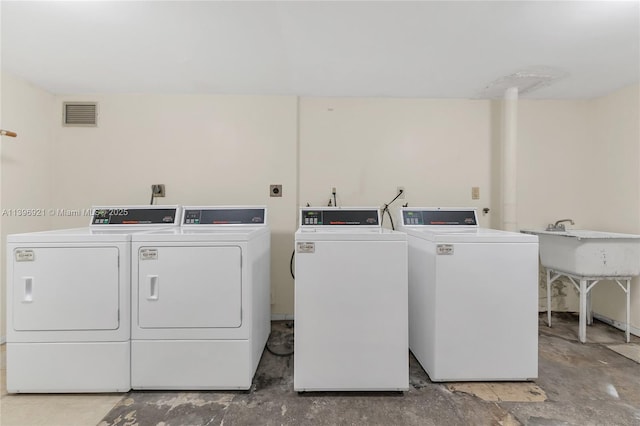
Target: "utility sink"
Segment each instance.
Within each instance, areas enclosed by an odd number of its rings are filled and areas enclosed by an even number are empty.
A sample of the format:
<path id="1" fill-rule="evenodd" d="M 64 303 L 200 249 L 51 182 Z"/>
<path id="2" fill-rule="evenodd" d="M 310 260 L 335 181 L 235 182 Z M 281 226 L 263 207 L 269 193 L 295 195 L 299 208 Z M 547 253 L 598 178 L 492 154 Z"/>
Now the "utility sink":
<path id="1" fill-rule="evenodd" d="M 521 232 L 539 236 L 539 247 L 541 263 L 546 268 L 575 275 L 589 277 L 628 277 L 640 275 L 640 235 L 605 232 L 586 230 L 575 230 L 571 229 L 564 231 L 530 230 L 522 230 Z"/>

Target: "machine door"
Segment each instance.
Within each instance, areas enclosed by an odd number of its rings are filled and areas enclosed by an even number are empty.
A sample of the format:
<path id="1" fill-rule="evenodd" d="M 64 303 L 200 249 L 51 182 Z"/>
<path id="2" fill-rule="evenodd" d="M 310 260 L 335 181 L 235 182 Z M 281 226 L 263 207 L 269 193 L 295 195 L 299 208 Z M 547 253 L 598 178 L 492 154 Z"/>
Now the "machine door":
<path id="1" fill-rule="evenodd" d="M 237 246 L 208 246 L 194 247 L 167 246 L 163 247 L 141 247 L 138 253 L 138 323 L 141 328 L 224 328 L 241 326 L 241 269 L 241 248 Z"/>
<path id="2" fill-rule="evenodd" d="M 13 274 L 11 281 L 13 296 L 13 329 L 20 331 L 106 330 L 116 330 L 119 326 L 119 250 L 115 247 L 53 247 L 49 248 L 21 248 L 13 251 Z"/>

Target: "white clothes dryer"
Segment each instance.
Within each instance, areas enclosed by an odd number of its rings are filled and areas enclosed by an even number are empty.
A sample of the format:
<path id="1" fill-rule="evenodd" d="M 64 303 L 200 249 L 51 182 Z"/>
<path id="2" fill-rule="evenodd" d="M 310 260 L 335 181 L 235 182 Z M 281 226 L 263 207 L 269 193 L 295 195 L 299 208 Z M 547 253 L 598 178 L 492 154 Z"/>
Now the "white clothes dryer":
<path id="1" fill-rule="evenodd" d="M 132 295 L 132 388 L 140 389 L 249 389 L 270 332 L 270 232 L 267 222 L 267 211 L 265 207 L 213 207 L 193 206 L 184 208 L 182 226 L 178 229 L 139 234 L 132 237 L 133 264 L 132 269 L 133 288 Z"/>
<path id="2" fill-rule="evenodd" d="M 7 388 L 9 393 L 90 392 L 127 392 L 130 388 L 130 246 L 131 234 L 179 224 L 180 209 L 176 206 L 120 206 L 93 208 L 91 222 L 89 228 L 81 228 L 9 235 L 7 239 Z"/>

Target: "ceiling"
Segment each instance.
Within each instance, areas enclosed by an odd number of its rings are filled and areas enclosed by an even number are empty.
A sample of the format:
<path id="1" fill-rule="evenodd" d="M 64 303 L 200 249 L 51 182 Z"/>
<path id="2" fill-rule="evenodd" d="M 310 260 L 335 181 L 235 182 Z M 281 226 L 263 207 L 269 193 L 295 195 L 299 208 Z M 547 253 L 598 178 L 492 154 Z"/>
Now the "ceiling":
<path id="1" fill-rule="evenodd" d="M 523 96 L 531 98 L 573 99 L 598 97 L 640 80 L 640 1 L 471 1 L 467 2 L 447 1 L 288 1 L 228 2 L 206 1 L 101 1 L 41 2 L 1 1 L 1 68 L 55 94 L 106 93 L 193 93 L 331 96 L 459 98 L 483 97 L 483 87 L 526 69 L 547 69 L 562 77 Z"/>

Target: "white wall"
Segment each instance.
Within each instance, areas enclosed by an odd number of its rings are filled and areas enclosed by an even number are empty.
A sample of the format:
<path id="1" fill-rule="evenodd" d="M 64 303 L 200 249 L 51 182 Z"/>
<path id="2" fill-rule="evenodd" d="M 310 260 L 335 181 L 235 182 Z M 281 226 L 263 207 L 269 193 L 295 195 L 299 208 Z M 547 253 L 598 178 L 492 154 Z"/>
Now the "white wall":
<path id="1" fill-rule="evenodd" d="M 338 206 L 381 206 L 395 197 L 397 186 L 405 186 L 405 200 L 397 200 L 393 206 L 394 220 L 397 208 L 406 201 L 412 206 L 461 206 L 490 207 L 491 193 L 491 110 L 489 101 L 350 98 L 302 98 L 300 104 L 300 139 L 299 180 L 301 205 L 327 205 L 331 195 L 331 188 L 336 186 Z M 471 200 L 471 186 L 480 186 L 480 200 Z M 482 222 L 488 224 L 488 217 L 481 217 Z"/>
<path id="2" fill-rule="evenodd" d="M 354 98 L 302 98 L 300 103 L 299 204 L 327 205 L 332 187 L 337 187 L 339 205 L 380 205 L 393 197 L 397 186 L 406 187 L 406 201 L 415 206 L 462 206 L 491 207 L 491 213 L 481 218 L 483 226 L 500 227 L 500 141 L 502 130 L 501 102 L 457 100 L 377 99 Z M 596 120 L 598 101 L 558 101 L 520 100 L 518 107 L 518 228 L 543 228 L 549 223 L 567 217 L 574 219 L 579 228 L 621 230 L 620 223 L 637 224 L 638 195 L 637 178 L 622 193 L 610 190 L 617 185 L 622 185 L 627 175 L 638 176 L 637 134 L 631 128 L 617 128 L 617 136 L 604 143 L 597 133 L 612 134 L 607 128 L 600 128 L 603 118 Z M 554 284 L 553 310 L 578 311 L 577 293 L 569 282 Z M 540 310 L 546 309 L 545 270 L 540 267 Z M 609 103 L 610 115 L 629 107 L 616 98 Z M 471 186 L 481 186 L 481 200 L 471 200 Z M 625 213 L 609 214 L 610 208 L 625 209 Z M 621 163 L 625 163 L 624 171 L 619 170 Z M 633 109 L 625 115 L 633 116 Z"/>
<path id="3" fill-rule="evenodd" d="M 599 214 L 592 209 L 594 197 L 599 191 L 593 191 L 598 182 L 598 177 L 594 170 L 598 167 L 599 159 L 593 152 L 592 128 L 588 120 L 589 104 L 584 101 L 533 101 L 521 100 L 519 104 L 518 127 L 518 224 L 520 228 L 539 227 L 563 218 L 573 218 L 577 227 L 591 227 Z"/>
<path id="4" fill-rule="evenodd" d="M 598 177 L 599 193 L 593 204 L 597 204 L 598 217 L 594 221 L 594 229 L 640 234 L 640 86 L 636 85 L 615 92 L 610 95 L 590 101 L 590 122 L 594 123 L 594 153 L 599 159 L 598 167 L 594 171 Z M 593 289 L 593 307 L 595 312 L 617 321 L 625 322 L 625 295 L 614 282 L 602 282 Z M 631 291 L 631 325 L 640 331 L 640 280 L 636 279 L 632 282 Z"/>
<path id="5" fill-rule="evenodd" d="M 289 258 L 293 245 L 296 217 L 296 157 L 297 101 L 295 97 L 165 95 L 125 95 L 73 96 L 56 96 L 56 122 L 61 123 L 62 101 L 97 101 L 99 105 L 98 128 L 73 128 L 56 125 L 53 155 L 54 208 L 63 209 L 82 209 L 97 204 L 149 204 L 151 184 L 165 184 L 167 197 L 156 201 L 163 204 L 238 205 L 267 204 L 272 236 L 272 313 L 288 313 L 293 311 L 293 282 L 289 273 Z M 88 225 L 88 217 L 55 217 L 52 225 L 58 228 Z M 283 198 L 269 198 L 269 184 L 283 184 Z"/>
<path id="6" fill-rule="evenodd" d="M 20 138 L 2 140 L 2 208 L 49 207 L 79 210 L 95 204 L 147 204 L 152 183 L 165 183 L 168 194 L 162 203 L 199 204 L 267 204 L 273 232 L 272 285 L 273 313 L 293 314 L 293 283 L 288 270 L 299 205 L 327 205 L 331 187 L 337 187 L 339 205 L 381 205 L 395 196 L 397 186 L 405 186 L 406 198 L 395 203 L 394 210 L 401 204 L 491 207 L 489 215 L 480 217 L 482 226 L 499 224 L 499 135 L 501 131 L 500 102 L 473 100 L 441 100 L 370 98 L 344 98 L 177 95 L 137 95 L 53 96 L 9 76 L 3 76 L 3 127 L 18 131 Z M 520 101 L 518 120 L 518 226 L 540 228 L 560 218 L 573 217 L 577 227 L 640 233 L 640 138 L 638 134 L 638 86 L 592 101 Z M 95 128 L 66 128 L 61 126 L 62 101 L 99 101 L 99 126 Z M 29 219 L 2 218 L 3 233 L 87 225 L 87 217 L 52 217 Z M 615 290 L 594 297 L 595 309 L 615 319 L 622 319 L 620 299 Z M 574 291 L 567 285 L 554 300 L 556 310 L 578 310 Z M 268 198 L 268 184 L 284 184 L 283 198 Z M 640 292 L 634 291 L 634 326 L 640 326 Z M 471 186 L 480 186 L 481 200 L 471 200 Z"/>
<path id="7" fill-rule="evenodd" d="M 592 228 L 598 214 L 593 205 L 597 195 L 594 191 L 594 185 L 597 185 L 597 176 L 593 171 L 598 168 L 599 157 L 594 155 L 591 125 L 588 121 L 589 106 L 586 101 L 538 101 L 520 100 L 518 107 L 518 167 L 517 212 L 519 229 L 543 229 L 548 224 L 560 219 L 571 218 L 575 221 L 577 228 Z M 579 306 L 576 292 L 570 282 L 563 281 L 553 286 L 553 310 L 577 311 Z M 540 296 L 539 305 L 541 310 L 546 310 L 546 281 L 544 268 L 540 267 Z"/>
<path id="8" fill-rule="evenodd" d="M 615 92 L 607 96 L 592 100 L 589 104 L 589 122 L 593 123 L 594 154 L 598 159 L 598 167 L 594 172 L 597 177 L 599 194 L 602 198 L 598 200 L 605 207 L 595 220 L 594 226 L 616 232 L 640 233 L 640 181 L 637 176 L 640 169 L 640 86 L 636 85 Z"/>
<path id="9" fill-rule="evenodd" d="M 54 164 L 51 155 L 54 97 L 46 92 L 6 73 L 2 73 L 1 118 L 2 128 L 18 132 L 17 138 L 1 137 L 1 205 L 3 214 L 0 218 L 1 224 L 1 245 L 0 254 L 2 267 L 0 272 L 2 285 L 0 293 L 0 336 L 4 341 L 5 331 L 5 253 L 6 235 L 11 233 L 28 232 L 49 229 L 51 225 L 51 217 L 47 215 L 37 217 L 29 216 L 16 216 L 14 209 L 42 209 L 46 211 L 51 205 L 51 177 Z"/>
<path id="10" fill-rule="evenodd" d="M 542 228 L 558 219 L 572 218 L 577 228 L 619 232 L 640 233 L 640 174 L 639 90 L 638 85 L 622 89 L 605 97 L 587 101 L 520 101 L 518 119 L 518 219 L 520 228 Z M 624 321 L 624 294 L 615 283 L 602 283 L 594 288 L 593 299 L 594 311 L 617 321 Z M 577 293 L 567 280 L 553 287 L 553 310 L 578 311 Z M 632 289 L 632 327 L 640 329 L 640 293 L 636 281 Z M 545 271 L 541 268 L 540 287 L 540 309 L 546 309 Z"/>

